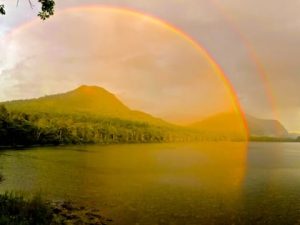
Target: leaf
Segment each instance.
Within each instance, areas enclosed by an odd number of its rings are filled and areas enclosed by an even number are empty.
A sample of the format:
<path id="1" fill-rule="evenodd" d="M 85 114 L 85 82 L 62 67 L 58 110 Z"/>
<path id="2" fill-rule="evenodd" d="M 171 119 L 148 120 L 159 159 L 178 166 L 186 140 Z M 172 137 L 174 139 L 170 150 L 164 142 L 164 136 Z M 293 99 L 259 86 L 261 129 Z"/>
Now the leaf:
<path id="1" fill-rule="evenodd" d="M 5 15 L 6 14 L 5 10 L 5 6 L 4 5 L 0 5 L 0 13 L 1 15 Z"/>

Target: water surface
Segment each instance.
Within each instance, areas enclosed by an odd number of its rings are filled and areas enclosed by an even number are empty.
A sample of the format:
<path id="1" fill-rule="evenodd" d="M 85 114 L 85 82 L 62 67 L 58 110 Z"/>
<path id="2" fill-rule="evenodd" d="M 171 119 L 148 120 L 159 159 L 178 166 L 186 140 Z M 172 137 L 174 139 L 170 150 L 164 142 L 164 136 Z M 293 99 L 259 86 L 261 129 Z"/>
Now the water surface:
<path id="1" fill-rule="evenodd" d="M 104 215 L 113 219 L 115 224 L 126 225 L 138 224 L 143 225 L 168 224 L 172 225 L 219 224 L 300 224 L 300 144 L 294 143 L 251 143 L 249 147 L 242 143 L 205 143 L 201 144 L 154 144 L 132 145 L 88 146 L 56 147 L 38 148 L 23 150 L 0 151 L 0 171 L 6 179 L 0 186 L 0 192 L 12 190 L 30 193 L 42 192 L 47 198 L 56 200 L 71 199 L 82 204 L 98 207 Z"/>

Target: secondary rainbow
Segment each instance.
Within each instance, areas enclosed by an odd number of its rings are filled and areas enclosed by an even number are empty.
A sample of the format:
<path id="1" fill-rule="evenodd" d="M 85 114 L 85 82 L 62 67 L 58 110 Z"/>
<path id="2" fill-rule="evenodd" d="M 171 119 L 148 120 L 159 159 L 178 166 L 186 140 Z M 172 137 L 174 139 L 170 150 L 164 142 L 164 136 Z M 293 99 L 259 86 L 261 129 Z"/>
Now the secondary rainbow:
<path id="1" fill-rule="evenodd" d="M 280 120 L 280 116 L 276 106 L 276 102 L 273 90 L 268 75 L 255 50 L 248 39 L 247 38 L 240 30 L 234 21 L 234 19 L 231 14 L 227 12 L 217 0 L 211 0 L 209 1 L 219 13 L 227 24 L 230 29 L 235 33 L 243 45 L 247 53 L 250 60 L 253 64 L 255 68 L 263 86 L 266 96 L 269 105 L 272 111 L 272 115 L 275 119 Z"/>

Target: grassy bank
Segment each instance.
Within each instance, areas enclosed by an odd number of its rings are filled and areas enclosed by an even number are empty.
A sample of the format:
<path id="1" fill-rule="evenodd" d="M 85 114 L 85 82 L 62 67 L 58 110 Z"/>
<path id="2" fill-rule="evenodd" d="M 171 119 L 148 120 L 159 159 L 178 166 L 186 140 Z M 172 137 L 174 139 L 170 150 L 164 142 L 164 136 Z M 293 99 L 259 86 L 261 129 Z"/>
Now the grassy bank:
<path id="1" fill-rule="evenodd" d="M 8 193 L 0 195 L 0 225 L 13 225 L 46 224 L 50 224 L 53 219 L 52 211 L 50 205 L 45 202 L 38 196 L 29 199 L 25 199 L 23 195 L 19 194 Z"/>
<path id="2" fill-rule="evenodd" d="M 82 206 L 77 206 L 69 202 L 53 202 L 45 201 L 41 196 L 37 196 L 30 198 L 25 198 L 23 194 L 9 193 L 4 194 L 0 195 L 0 225 L 60 225 L 75 224 L 80 225 L 87 224 L 94 225 L 99 224 L 104 225 L 109 224 L 111 220 L 103 218 L 99 213 L 99 211 L 94 209 L 89 209 Z"/>

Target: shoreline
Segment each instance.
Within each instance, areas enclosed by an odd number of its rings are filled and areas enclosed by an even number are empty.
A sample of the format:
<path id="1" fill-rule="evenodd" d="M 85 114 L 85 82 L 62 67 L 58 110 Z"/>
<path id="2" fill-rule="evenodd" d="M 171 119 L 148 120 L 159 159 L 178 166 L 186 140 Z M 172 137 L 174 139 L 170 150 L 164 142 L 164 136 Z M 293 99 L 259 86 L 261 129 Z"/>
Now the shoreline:
<path id="1" fill-rule="evenodd" d="M 0 151 L 3 150 L 23 150 L 35 148 L 45 147 L 62 147 L 83 146 L 99 146 L 118 145 L 122 145 L 147 144 L 173 144 L 194 143 L 222 143 L 222 142 L 226 143 L 230 142 L 231 143 L 237 143 L 246 142 L 246 141 L 229 141 L 223 140 L 225 141 L 210 141 L 190 142 L 134 142 L 114 143 L 105 143 L 77 144 L 62 144 L 56 145 L 52 144 L 42 145 L 37 145 L 25 146 L 21 145 L 15 146 L 0 146 Z M 271 140 L 266 140 L 255 139 L 247 141 L 248 143 L 300 143 L 300 141 L 291 139 L 292 140 L 275 140 L 277 139 Z"/>
<path id="2" fill-rule="evenodd" d="M 80 205 L 67 201 L 50 201 L 48 203 L 52 209 L 53 217 L 54 224 L 76 224 L 81 225 L 79 224 L 101 225 L 107 225 L 114 221 L 110 218 L 106 218 L 102 216 L 99 209 L 91 208 Z"/>
<path id="3" fill-rule="evenodd" d="M 13 225 L 22 224 L 34 224 L 57 225 L 65 225 L 69 224 L 84 225 L 88 224 L 91 225 L 110 225 L 113 221 L 112 219 L 104 217 L 98 209 L 77 204 L 71 201 L 58 201 L 46 200 L 40 195 L 35 195 L 32 197 L 27 197 L 23 194 L 19 194 L 14 192 L 7 192 L 0 195 L 0 224 L 9 224 Z"/>

